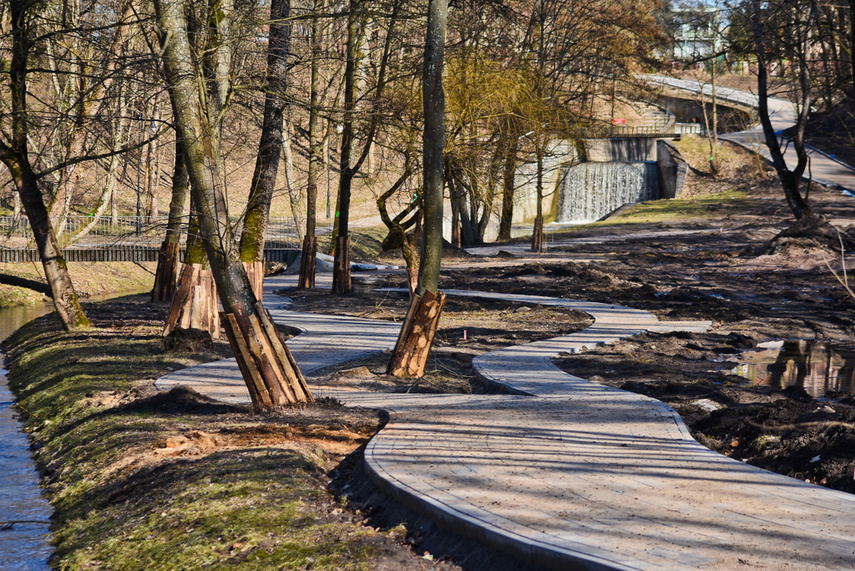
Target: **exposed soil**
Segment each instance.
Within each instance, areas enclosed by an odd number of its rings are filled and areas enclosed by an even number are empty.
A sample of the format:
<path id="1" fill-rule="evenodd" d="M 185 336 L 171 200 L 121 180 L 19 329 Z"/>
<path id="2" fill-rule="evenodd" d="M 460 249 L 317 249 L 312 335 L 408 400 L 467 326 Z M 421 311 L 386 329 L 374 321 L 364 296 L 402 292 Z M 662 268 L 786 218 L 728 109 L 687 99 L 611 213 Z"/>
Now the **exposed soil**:
<path id="1" fill-rule="evenodd" d="M 567 297 L 627 305 L 652 311 L 664 319 L 700 319 L 714 322 L 707 333 L 646 334 L 582 354 L 558 358 L 558 365 L 577 376 L 661 399 L 679 411 L 698 440 L 718 452 L 777 472 L 844 491 L 855 492 L 855 385 L 852 365 L 829 361 L 816 370 L 819 356 L 804 354 L 801 361 L 781 357 L 770 369 L 791 367 L 799 370 L 783 380 L 764 377 L 759 387 L 733 373 L 744 353 L 755 349 L 758 343 L 784 339 L 831 341 L 843 352 L 851 345 L 855 328 L 851 317 L 855 302 L 825 264 L 842 274 L 840 253 L 822 236 L 786 231 L 793 221 L 773 177 L 757 178 L 736 167 L 723 176 L 702 181 L 708 188 L 747 189 L 750 197 L 709 206 L 704 219 L 593 228 L 567 234 L 563 238 L 604 236 L 608 239 L 552 247 L 549 254 L 538 259 L 505 255 L 487 260 L 459 259 L 444 270 L 441 287 Z M 548 316 L 563 319 L 550 308 L 532 308 L 534 320 L 522 322 L 528 310 L 485 300 L 451 300 L 448 307 L 460 313 L 442 321 L 435 354 L 441 366 L 464 376 L 472 374 L 464 367 L 475 353 L 564 333 Z M 401 316 L 407 302 L 387 296 L 354 296 L 341 301 L 309 296 L 294 299 L 295 308 L 381 318 L 384 310 Z M 833 191 L 814 190 L 813 199 L 816 210 L 838 221 L 853 217 L 854 202 Z M 369 386 L 383 377 L 381 359 L 340 382 Z M 462 314 L 477 315 L 476 306 L 487 321 L 467 326 L 471 341 L 462 343 L 462 328 L 455 320 Z M 657 232 L 649 237 L 611 240 L 618 233 Z M 389 275 L 386 285 L 403 287 L 403 276 Z M 573 262 L 566 259 L 595 258 L 598 262 Z"/>
<path id="2" fill-rule="evenodd" d="M 758 343 L 782 339 L 821 340 L 851 347 L 855 302 L 825 264 L 844 275 L 839 251 L 809 233 L 784 233 L 792 219 L 774 178 L 736 161 L 714 179 L 696 169 L 686 179 L 699 196 L 740 189 L 749 196 L 694 204 L 693 214 L 660 222 L 606 224 L 549 238 L 550 253 L 536 257 L 471 258 L 461 251 L 449 252 L 441 287 L 556 296 L 628 305 L 652 311 L 664 319 L 704 319 L 714 322 L 707 333 L 645 334 L 582 354 L 557 358 L 558 365 L 578 376 L 661 399 L 679 411 L 697 439 L 717 451 L 761 467 L 851 493 L 855 463 L 855 401 L 851 367 L 828 357 L 823 371 L 781 358 L 773 367 L 803 370 L 785 382 L 765 377 L 756 387 L 732 373 L 745 352 L 756 350 Z M 375 569 L 521 569 L 517 562 L 478 543 L 446 533 L 383 495 L 362 473 L 361 449 L 385 420 L 374 411 L 347 410 L 330 401 L 314 409 L 290 409 L 259 417 L 244 408 L 221 405 L 189 391 L 155 394 L 151 380 L 174 368 L 228 355 L 225 343 L 183 342 L 166 349 L 158 337 L 165 307 L 137 301 L 100 304 L 88 311 L 98 329 L 84 336 L 119 351 L 106 364 L 93 365 L 90 349 L 61 361 L 81 376 L 98 369 L 96 390 L 75 386 L 59 422 L 105 423 L 104 443 L 88 456 L 63 440 L 77 433 L 31 419 L 30 428 L 47 490 L 62 499 L 82 466 L 98 466 L 97 472 L 78 477 L 97 484 L 97 494 L 83 494 L 86 503 L 61 505 L 60 523 L 108 512 L 120 522 L 140 513 L 158 517 L 145 503 L 171 504 L 170 490 L 231 477 L 237 467 L 251 467 L 271 481 L 288 477 L 296 467 L 308 474 L 301 490 L 316 490 L 312 494 L 271 486 L 262 504 L 298 500 L 319 525 L 334 526 L 358 547 L 372 550 Z M 471 358 L 483 352 L 576 331 L 591 323 L 588 317 L 572 311 L 486 300 L 449 298 L 436 340 L 428 375 L 419 381 L 384 376 L 386 354 L 349 365 L 349 371 L 328 372 L 320 381 L 383 391 L 440 392 L 484 392 L 472 373 Z M 400 320 L 408 306 L 405 296 L 388 293 L 337 297 L 324 292 L 286 292 L 294 309 Z M 279 550 L 278 538 L 214 537 L 221 563 L 238 564 Z M 823 189 L 812 192 L 815 210 L 838 222 L 853 218 L 853 200 Z M 88 547 L 82 534 L 76 547 L 67 529 L 65 553 L 81 557 Z M 163 528 L 181 530 L 177 515 L 163 511 Z M 389 273 L 385 285 L 403 288 L 404 274 Z M 82 340 L 67 336 L 69 356 Z M 43 404 L 46 415 L 60 404 Z M 806 343 L 804 354 L 819 360 Z M 45 344 L 37 338 L 31 352 Z"/>

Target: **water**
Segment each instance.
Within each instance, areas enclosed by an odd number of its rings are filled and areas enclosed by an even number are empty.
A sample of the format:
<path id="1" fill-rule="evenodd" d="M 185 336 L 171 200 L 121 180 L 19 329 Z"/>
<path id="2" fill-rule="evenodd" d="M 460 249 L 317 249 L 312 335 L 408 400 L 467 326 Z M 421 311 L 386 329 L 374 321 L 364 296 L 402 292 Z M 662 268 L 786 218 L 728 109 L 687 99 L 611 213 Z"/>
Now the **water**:
<path id="1" fill-rule="evenodd" d="M 38 485 L 37 474 L 31 457 L 26 435 L 20 431 L 21 426 L 13 408 L 14 397 L 8 387 L 5 370 L 0 368 L 0 569 L 11 571 L 40 571 L 49 569 L 47 561 L 52 552 L 49 542 L 48 521 L 52 512 Z M 0 310 L 0 339 L 4 339 L 21 325 L 52 310 L 52 305 L 31 307 L 19 307 Z M 28 523 L 16 523 L 8 529 L 2 529 L 3 524 L 15 520 L 26 520 Z M 0 361 L 4 358 L 0 352 Z"/>
<path id="2" fill-rule="evenodd" d="M 569 168 L 565 171 L 560 188 L 557 222 L 562 223 L 575 223 L 590 222 L 601 219 L 621 206 L 658 198 L 658 169 L 655 162 L 585 162 Z"/>
<path id="3" fill-rule="evenodd" d="M 772 342 L 758 345 L 758 350 L 743 354 L 744 361 L 733 370 L 734 374 L 744 377 L 753 385 L 762 386 L 773 386 L 781 388 L 794 387 L 801 387 L 814 398 L 823 398 L 829 391 L 849 395 L 855 395 L 855 352 L 831 346 L 828 342 L 809 340 L 789 340 Z"/>

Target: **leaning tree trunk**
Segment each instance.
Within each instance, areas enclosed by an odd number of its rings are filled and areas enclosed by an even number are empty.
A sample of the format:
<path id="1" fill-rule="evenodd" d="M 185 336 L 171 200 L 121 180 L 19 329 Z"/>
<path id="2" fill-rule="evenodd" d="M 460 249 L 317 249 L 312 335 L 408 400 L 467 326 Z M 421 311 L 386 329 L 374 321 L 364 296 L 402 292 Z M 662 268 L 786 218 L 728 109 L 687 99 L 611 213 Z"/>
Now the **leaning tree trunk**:
<path id="1" fill-rule="evenodd" d="M 766 53 L 766 32 L 759 0 L 755 0 L 752 4 L 753 28 L 757 59 L 758 73 L 758 112 L 763 129 L 765 141 L 771 156 L 773 164 L 783 188 L 785 196 L 796 220 L 813 215 L 812 210 L 800 189 L 802 177 L 807 167 L 808 158 L 804 144 L 804 134 L 810 107 L 810 92 L 811 84 L 807 56 L 809 31 L 805 28 L 803 42 L 800 48 L 802 57 L 800 78 L 801 102 L 793 143 L 798 159 L 796 167 L 792 170 L 788 168 L 777 136 L 771 123 L 768 106 L 768 65 Z M 815 16 L 815 3 L 812 3 L 807 29 Z"/>
<path id="2" fill-rule="evenodd" d="M 216 151 L 216 119 L 210 118 L 203 102 L 203 96 L 198 90 L 203 75 L 193 57 L 188 36 L 183 3 L 179 0 L 155 0 L 162 50 L 162 63 L 173 107 L 179 137 L 185 142 L 187 167 L 191 183 L 191 193 L 199 211 L 200 229 L 223 309 L 223 323 L 255 408 L 264 409 L 296 402 L 313 402 L 312 396 L 298 367 L 265 310 L 254 294 L 229 222 L 225 194 L 220 184 L 220 160 Z"/>
<path id="3" fill-rule="evenodd" d="M 37 182 L 37 178 L 28 158 L 27 80 L 26 76 L 29 53 L 28 23 L 30 3 L 10 2 L 12 41 L 12 52 L 8 70 L 12 112 L 11 147 L 0 141 L 0 159 L 7 167 L 13 180 L 32 229 L 37 247 L 57 313 L 66 331 L 88 326 L 90 322 L 83 311 L 72 283 Z"/>
<path id="4" fill-rule="evenodd" d="M 244 227 L 240 242 L 240 257 L 246 266 L 257 299 L 261 300 L 264 269 L 264 255 L 265 235 L 269 219 L 269 213 L 278 173 L 278 168 L 283 146 L 283 126 L 286 103 L 285 94 L 287 83 L 287 59 L 290 37 L 290 26 L 287 22 L 290 12 L 290 0 L 272 0 L 270 7 L 270 20 L 268 48 L 268 64 L 266 76 L 267 90 L 258 153 L 252 180 L 249 199 L 244 219 Z"/>
<path id="5" fill-rule="evenodd" d="M 181 223 L 189 189 L 189 181 L 185 164 L 183 147 L 180 140 L 176 138 L 175 149 L 175 161 L 173 173 L 172 194 L 165 237 L 160 247 L 154 285 L 151 296 L 152 302 L 172 300 L 175 292 L 180 262 L 179 250 L 180 252 Z"/>
<path id="6" fill-rule="evenodd" d="M 55 234 L 33 172 L 26 158 L 21 156 L 7 158 L 7 148 L 0 142 L 0 156 L 11 174 L 34 235 L 36 244 L 57 313 L 65 330 L 69 331 L 91 325 L 82 308 L 71 280 Z"/>
<path id="7" fill-rule="evenodd" d="M 448 0 L 429 0 L 428 19 L 423 72 L 423 96 L 425 119 L 423 142 L 424 200 L 424 225 L 418 289 L 412 300 L 386 372 L 396 376 L 423 376 L 445 300 L 445 294 L 438 291 L 442 249 L 443 183 L 444 166 L 443 153 L 445 132 L 444 119 L 444 97 L 442 79 Z"/>

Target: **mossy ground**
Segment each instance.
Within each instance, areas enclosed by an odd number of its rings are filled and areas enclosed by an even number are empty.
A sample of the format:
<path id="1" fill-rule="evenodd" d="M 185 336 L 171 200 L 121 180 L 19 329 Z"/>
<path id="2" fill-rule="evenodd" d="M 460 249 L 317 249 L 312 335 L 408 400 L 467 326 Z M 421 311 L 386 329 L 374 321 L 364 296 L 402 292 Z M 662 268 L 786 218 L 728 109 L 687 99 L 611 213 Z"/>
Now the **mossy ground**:
<path id="1" fill-rule="evenodd" d="M 205 353 L 172 353 L 164 350 L 160 332 L 165 306 L 148 304 L 142 296 L 88 306 L 95 328 L 64 334 L 49 315 L 25 326 L 7 341 L 10 384 L 17 395 L 45 490 L 55 509 L 53 536 L 56 551 L 51 564 L 59 569 L 186 569 L 235 567 L 250 569 L 369 569 L 384 561 L 387 569 L 429 569 L 428 561 L 415 556 L 395 538 L 360 523 L 363 518 L 346 511 L 327 489 L 330 471 L 369 439 L 383 423 L 376 411 L 344 410 L 334 404 L 254 416 L 246 407 L 224 406 L 187 391 L 155 392 L 152 381 L 171 370 L 224 356 L 229 350 L 221 342 Z"/>

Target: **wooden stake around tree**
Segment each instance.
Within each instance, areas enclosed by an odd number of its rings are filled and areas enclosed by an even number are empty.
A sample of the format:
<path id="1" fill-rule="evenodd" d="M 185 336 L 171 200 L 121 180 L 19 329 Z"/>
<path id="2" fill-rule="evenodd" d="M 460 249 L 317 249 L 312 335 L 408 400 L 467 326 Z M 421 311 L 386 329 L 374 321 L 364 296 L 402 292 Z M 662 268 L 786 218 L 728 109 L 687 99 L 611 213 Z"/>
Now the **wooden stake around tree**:
<path id="1" fill-rule="evenodd" d="M 202 264 L 185 264 L 183 268 L 170 313 L 165 324 L 163 334 L 167 335 L 177 328 L 188 329 L 192 328 L 207 331 L 213 339 L 219 339 L 221 322 L 219 316 L 217 290 L 212 271 Z"/>
<path id="2" fill-rule="evenodd" d="M 316 236 L 307 234 L 304 239 L 301 257 L 300 271 L 298 285 L 298 289 L 313 289 L 315 286 L 316 270 L 317 240 Z"/>
<path id="3" fill-rule="evenodd" d="M 399 377 L 409 376 L 420 377 L 424 375 L 428 358 L 445 301 L 446 297 L 444 293 L 435 293 L 427 291 L 423 296 L 414 296 L 401 330 L 386 373 Z"/>
<path id="4" fill-rule="evenodd" d="M 312 403 L 314 400 L 302 375 L 293 357 L 281 338 L 265 308 L 260 302 L 255 305 L 256 313 L 249 313 L 241 302 L 233 305 L 234 313 L 222 314 L 222 320 L 229 340 L 235 350 L 235 355 L 244 378 L 250 380 L 247 384 L 254 406 L 258 409 L 268 409 L 274 406 L 282 406 L 295 403 Z"/>

